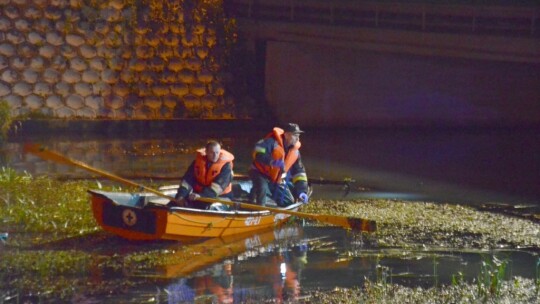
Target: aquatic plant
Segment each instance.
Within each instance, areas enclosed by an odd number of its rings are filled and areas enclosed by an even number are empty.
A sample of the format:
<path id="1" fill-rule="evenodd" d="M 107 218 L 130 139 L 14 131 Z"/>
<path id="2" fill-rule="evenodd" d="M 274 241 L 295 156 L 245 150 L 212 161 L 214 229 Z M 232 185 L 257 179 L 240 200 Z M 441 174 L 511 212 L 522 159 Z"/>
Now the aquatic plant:
<path id="1" fill-rule="evenodd" d="M 88 181 L 68 182 L 60 182 L 47 177 L 34 177 L 25 172 L 19 173 L 10 168 L 1 167 L 0 172 L 0 212 L 1 224 L 9 226 L 11 230 L 19 232 L 33 232 L 46 233 L 46 236 L 36 235 L 34 242 L 42 242 L 92 232 L 98 229 L 93 217 L 88 200 L 87 189 L 92 187 L 93 183 Z M 15 238 L 10 238 L 9 242 L 15 242 Z"/>
<path id="2" fill-rule="evenodd" d="M 3 100 L 0 100 L 0 143 L 1 143 L 7 139 L 9 129 L 10 129 L 12 122 L 12 117 L 10 112 L 10 108 L 7 102 Z"/>
<path id="3" fill-rule="evenodd" d="M 485 255 L 482 258 L 481 268 L 477 278 L 477 282 L 478 294 L 484 297 L 491 295 L 492 296 L 499 296 L 500 294 L 502 283 L 505 278 L 507 266 L 508 266 L 508 260 L 501 260 L 495 256 L 490 257 Z"/>

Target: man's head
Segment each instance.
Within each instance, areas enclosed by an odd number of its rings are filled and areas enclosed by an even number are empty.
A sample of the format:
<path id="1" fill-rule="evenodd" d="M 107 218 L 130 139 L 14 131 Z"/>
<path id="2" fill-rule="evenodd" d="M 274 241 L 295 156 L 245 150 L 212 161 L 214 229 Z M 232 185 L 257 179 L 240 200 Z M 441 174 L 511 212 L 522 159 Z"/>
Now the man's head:
<path id="1" fill-rule="evenodd" d="M 296 144 L 299 140 L 301 132 L 302 133 L 304 133 L 304 131 L 300 130 L 298 124 L 292 123 L 288 123 L 283 127 L 284 133 L 285 145 L 288 146 L 292 146 Z"/>
<path id="2" fill-rule="evenodd" d="M 211 140 L 207 142 L 205 149 L 206 157 L 208 161 L 213 162 L 213 163 L 218 161 L 221 150 L 221 146 L 218 141 L 213 140 Z"/>

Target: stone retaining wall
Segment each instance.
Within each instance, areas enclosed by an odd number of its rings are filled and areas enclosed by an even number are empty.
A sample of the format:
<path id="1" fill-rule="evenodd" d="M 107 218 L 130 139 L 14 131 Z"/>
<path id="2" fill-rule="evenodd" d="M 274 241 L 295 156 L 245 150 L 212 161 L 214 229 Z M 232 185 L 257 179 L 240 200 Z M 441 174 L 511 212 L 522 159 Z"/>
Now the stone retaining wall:
<path id="1" fill-rule="evenodd" d="M 216 118 L 234 118 L 234 100 L 225 93 L 227 75 L 224 71 L 225 53 L 224 46 L 226 35 L 221 1 L 202 1 L 188 0 L 180 2 L 147 0 L 0 0 L 0 100 L 7 101 L 15 117 L 92 118 L 125 119 Z"/>

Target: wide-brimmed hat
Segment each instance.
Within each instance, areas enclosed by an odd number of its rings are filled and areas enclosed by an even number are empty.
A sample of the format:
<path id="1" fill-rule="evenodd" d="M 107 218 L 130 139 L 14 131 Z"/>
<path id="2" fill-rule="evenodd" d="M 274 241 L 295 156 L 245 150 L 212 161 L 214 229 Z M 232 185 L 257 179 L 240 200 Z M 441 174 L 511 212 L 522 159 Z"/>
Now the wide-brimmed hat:
<path id="1" fill-rule="evenodd" d="M 292 123 L 287 123 L 283 128 L 284 132 L 289 132 L 295 134 L 300 134 L 305 132 L 301 130 L 298 124 Z"/>

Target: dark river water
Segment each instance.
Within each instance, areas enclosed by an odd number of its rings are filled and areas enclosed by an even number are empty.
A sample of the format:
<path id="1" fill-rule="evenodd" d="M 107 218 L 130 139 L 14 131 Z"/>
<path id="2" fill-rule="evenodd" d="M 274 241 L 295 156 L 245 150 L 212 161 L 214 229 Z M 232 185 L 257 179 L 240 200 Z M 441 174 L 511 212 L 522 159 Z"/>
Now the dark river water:
<path id="1" fill-rule="evenodd" d="M 451 283 L 452 277 L 460 272 L 467 281 L 474 279 L 487 260 L 504 259 L 509 261 L 507 272 L 511 275 L 535 278 L 538 270 L 537 255 L 517 250 L 470 251 L 466 252 L 445 248 L 439 250 L 411 251 L 400 248 L 380 248 L 369 238 L 348 234 L 340 228 L 291 227 L 230 240 L 213 239 L 197 241 L 193 244 L 173 243 L 141 244 L 126 242 L 114 236 L 103 233 L 89 251 L 103 252 L 115 247 L 127 252 L 166 246 L 173 252 L 190 250 L 196 258 L 185 263 L 143 271 L 114 271 L 99 275 L 101 280 L 125 279 L 143 283 L 118 295 L 106 296 L 110 302 L 157 300 L 161 302 L 180 303 L 207 298 L 216 302 L 268 299 L 282 300 L 301 297 L 303 291 L 328 288 L 361 286 L 364 280 L 399 283 L 404 285 L 428 287 Z M 389 198 L 470 204 L 495 203 L 538 207 L 540 200 L 540 136 L 537 128 L 423 129 L 356 129 L 348 130 L 308 129 L 302 137 L 302 156 L 310 178 L 337 182 L 352 178 L 349 191 L 345 191 L 342 185 L 314 185 L 313 198 L 333 199 L 346 198 Z M 249 168 L 251 151 L 254 143 L 268 132 L 268 128 L 229 128 L 219 125 L 203 128 L 184 127 L 150 134 L 140 131 L 121 134 L 107 132 L 47 135 L 39 132 L 27 132 L 11 138 L 0 154 L 2 163 L 17 170 L 68 178 L 88 177 L 88 173 L 38 159 L 21 151 L 24 142 L 42 143 L 51 149 L 98 168 L 129 178 L 148 176 L 176 183 L 193 158 L 195 149 L 201 147 L 209 139 L 217 139 L 236 156 L 235 174 L 245 174 Z M 96 300 L 82 296 L 74 302 Z"/>
<path id="2" fill-rule="evenodd" d="M 301 153 L 310 178 L 342 181 L 347 178 L 356 180 L 348 197 L 383 197 L 460 203 L 464 204 L 494 202 L 508 204 L 538 204 L 540 200 L 540 128 L 525 127 L 503 128 L 453 128 L 437 129 L 428 127 L 400 129 L 309 129 L 301 137 L 302 144 Z M 246 174 L 250 164 L 251 153 L 254 143 L 266 134 L 271 129 L 241 125 L 232 129 L 218 123 L 203 127 L 164 127 L 163 132 L 155 131 L 147 133 L 139 129 L 112 134 L 104 132 L 77 132 L 65 135 L 27 132 L 20 136 L 12 138 L 2 152 L 2 162 L 17 169 L 39 174 L 80 175 L 74 169 L 37 160 L 32 156 L 22 154 L 22 143 L 29 141 L 42 143 L 51 148 L 83 162 L 124 176 L 143 175 L 158 177 L 179 178 L 192 160 L 194 151 L 209 139 L 217 139 L 236 156 L 234 169 L 236 174 Z M 313 197 L 335 196 L 330 187 L 321 192 L 315 191 Z"/>

